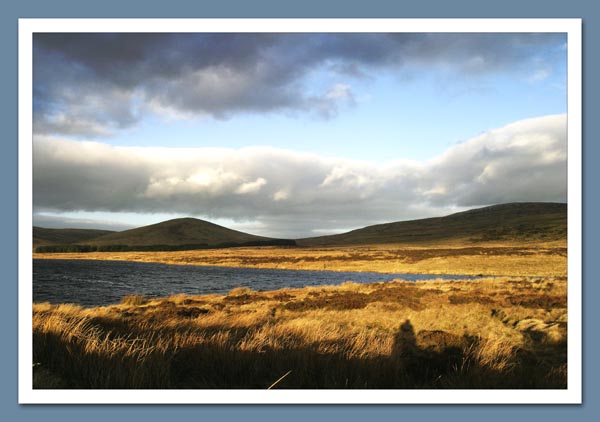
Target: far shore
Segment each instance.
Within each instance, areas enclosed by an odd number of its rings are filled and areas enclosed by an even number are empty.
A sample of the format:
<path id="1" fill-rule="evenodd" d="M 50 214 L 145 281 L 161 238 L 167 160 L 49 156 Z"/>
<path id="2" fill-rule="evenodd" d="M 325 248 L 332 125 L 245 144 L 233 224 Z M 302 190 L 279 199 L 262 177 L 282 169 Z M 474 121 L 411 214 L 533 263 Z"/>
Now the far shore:
<path id="1" fill-rule="evenodd" d="M 251 247 L 203 250 L 152 252 L 99 252 L 77 253 L 33 253 L 33 259 L 69 259 L 112 260 L 159 263 L 181 265 L 212 266 L 301 270 L 354 271 L 360 272 L 480 275 L 499 276 L 567 276 L 567 253 L 566 242 L 536 243 L 454 243 L 427 245 L 371 245 L 328 247 Z"/>

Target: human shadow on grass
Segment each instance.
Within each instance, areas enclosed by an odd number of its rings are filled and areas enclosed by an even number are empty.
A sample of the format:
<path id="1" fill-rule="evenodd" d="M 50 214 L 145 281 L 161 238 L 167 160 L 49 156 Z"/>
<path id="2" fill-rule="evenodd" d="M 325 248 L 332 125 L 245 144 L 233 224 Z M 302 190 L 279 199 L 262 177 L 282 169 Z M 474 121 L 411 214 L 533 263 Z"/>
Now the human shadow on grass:
<path id="1" fill-rule="evenodd" d="M 302 389 L 335 389 L 354 388 L 369 389 L 468 388 L 566 388 L 566 372 L 562 371 L 560 365 L 542 366 L 543 356 L 521 360 L 519 352 L 515 354 L 506 370 L 500 371 L 473 357 L 481 339 L 454 335 L 448 332 L 421 330 L 417 334 L 410 320 L 405 320 L 397 330 L 390 355 L 361 358 L 350 356 L 343 350 L 329 354 L 321 350 L 340 350 L 334 341 L 309 344 L 303 347 L 275 348 L 264 347 L 259 350 L 241 350 L 233 344 L 221 345 L 205 342 L 181 347 L 167 353 L 149 349 L 143 356 L 128 357 L 91 351 L 83 341 L 73 338 L 67 341 L 62 337 L 49 334 L 34 339 L 34 353 L 42 364 L 41 368 L 59 376 L 64 382 L 60 383 L 63 388 L 138 389 L 265 389 L 277 382 L 275 388 Z M 53 388 L 39 384 L 38 388 Z"/>

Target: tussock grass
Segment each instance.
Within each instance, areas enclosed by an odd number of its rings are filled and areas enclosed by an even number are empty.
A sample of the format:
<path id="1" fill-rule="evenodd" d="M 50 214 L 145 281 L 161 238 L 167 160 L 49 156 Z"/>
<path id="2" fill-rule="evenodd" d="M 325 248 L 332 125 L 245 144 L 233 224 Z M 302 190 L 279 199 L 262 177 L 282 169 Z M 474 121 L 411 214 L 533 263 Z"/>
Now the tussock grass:
<path id="1" fill-rule="evenodd" d="M 128 296 L 124 296 L 121 300 L 121 304 L 128 305 L 143 305 L 146 301 L 143 295 L 126 295 Z"/>
<path id="2" fill-rule="evenodd" d="M 250 295 L 254 293 L 253 290 L 247 287 L 237 287 L 232 289 L 228 292 L 228 296 L 237 297 Z"/>
<path id="3" fill-rule="evenodd" d="M 472 281 L 396 282 L 366 284 L 346 283 L 340 286 L 323 286 L 260 292 L 245 288 L 234 289 L 226 295 L 174 296 L 160 299 L 126 298 L 118 305 L 87 309 L 72 305 L 33 304 L 33 346 L 38 388 L 496 388 L 566 388 L 566 280 L 559 278 L 530 279 L 518 277 Z"/>

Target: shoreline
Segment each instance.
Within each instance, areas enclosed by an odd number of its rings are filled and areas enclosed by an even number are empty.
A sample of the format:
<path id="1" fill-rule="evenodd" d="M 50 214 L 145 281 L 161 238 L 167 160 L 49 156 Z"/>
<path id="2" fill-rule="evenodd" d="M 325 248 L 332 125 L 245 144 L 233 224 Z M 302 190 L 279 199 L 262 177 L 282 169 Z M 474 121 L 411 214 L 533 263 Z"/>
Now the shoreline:
<path id="1" fill-rule="evenodd" d="M 330 268 L 323 269 L 292 268 L 261 266 L 245 266 L 223 265 L 207 263 L 177 263 L 158 261 L 137 260 L 127 259 L 112 259 L 77 257 L 55 257 L 51 258 L 46 256 L 40 257 L 34 255 L 33 260 L 58 260 L 68 261 L 72 260 L 91 261 L 124 262 L 134 262 L 144 264 L 157 264 L 186 267 L 190 266 L 197 267 L 219 268 L 238 269 L 261 270 L 299 271 L 304 272 L 336 272 L 359 273 L 368 273 L 386 275 L 427 275 L 463 278 L 461 277 L 512 277 L 515 275 L 505 274 L 492 275 L 486 274 L 479 274 L 475 275 L 469 274 L 451 274 L 440 272 L 408 272 L 399 273 L 387 271 L 378 271 L 365 269 L 363 270 L 350 270 Z M 524 276 L 525 277 L 545 277 L 538 275 Z M 402 280 L 411 282 L 417 280 Z"/>
<path id="2" fill-rule="evenodd" d="M 33 253 L 32 259 L 97 260 L 146 262 L 178 265 L 210 266 L 234 268 L 257 268 L 291 270 L 352 272 L 369 272 L 385 274 L 425 274 L 436 275 L 453 274 L 469 276 L 526 276 L 530 277 L 567 276 L 567 249 L 561 244 L 490 244 L 486 245 L 472 244 L 448 244 L 435 246 L 379 245 L 366 245 L 362 246 L 283 248 L 274 247 L 258 248 L 232 248 L 228 249 L 154 252 L 98 252 L 76 253 Z"/>
<path id="3" fill-rule="evenodd" d="M 63 258 L 33 257 L 33 260 L 59 260 L 68 261 L 72 260 L 91 261 L 124 262 L 134 262 L 144 264 L 159 264 L 163 265 L 187 267 L 188 266 L 214 268 L 240 269 L 249 270 L 271 270 L 308 272 L 333 272 L 356 273 L 366 273 L 386 275 L 426 275 L 455 278 L 459 280 L 487 278 L 501 278 L 522 277 L 532 279 L 545 278 L 566 279 L 566 276 L 530 275 L 498 274 L 452 274 L 440 272 L 405 272 L 401 273 L 366 270 L 361 270 L 328 269 L 322 270 L 317 269 L 269 267 L 235 266 L 208 264 L 192 263 L 187 264 L 152 261 L 142 261 L 122 259 L 100 259 L 74 258 Z M 391 281 L 379 281 L 383 283 L 397 281 L 415 282 L 419 281 L 424 282 L 438 279 L 410 280 L 399 278 Z M 261 292 L 272 291 L 276 290 L 257 290 Z M 440 279 L 445 281 L 449 281 L 452 279 Z M 326 287 L 331 285 L 322 285 Z"/>

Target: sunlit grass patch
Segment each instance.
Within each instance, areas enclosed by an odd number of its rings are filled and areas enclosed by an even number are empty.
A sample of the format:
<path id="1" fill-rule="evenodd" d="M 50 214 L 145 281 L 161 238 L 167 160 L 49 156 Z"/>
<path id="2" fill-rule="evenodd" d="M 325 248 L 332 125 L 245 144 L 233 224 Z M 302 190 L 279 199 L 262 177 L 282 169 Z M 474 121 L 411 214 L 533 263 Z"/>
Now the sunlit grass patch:
<path id="1" fill-rule="evenodd" d="M 141 305 L 145 304 L 147 302 L 146 298 L 142 295 L 128 295 L 124 297 L 123 297 L 121 301 L 121 304 L 126 305 L 135 305 L 133 306 Z"/>
<path id="2" fill-rule="evenodd" d="M 346 283 L 342 285 L 260 292 L 245 288 L 234 289 L 226 295 L 185 296 L 177 295 L 162 299 L 126 298 L 118 305 L 86 309 L 73 305 L 35 304 L 33 308 L 34 362 L 69 388 L 267 388 L 284 374 L 290 372 L 275 388 L 564 388 L 566 384 L 566 301 L 566 281 L 559 278 L 533 281 L 525 278 L 484 279 L 481 283 L 465 280 L 410 283 L 402 281 L 366 284 Z M 54 388 L 58 385 L 42 372 L 35 384 L 40 388 Z M 515 295 L 531 298 L 513 303 Z"/>

